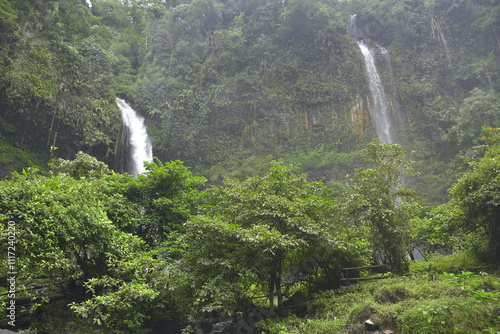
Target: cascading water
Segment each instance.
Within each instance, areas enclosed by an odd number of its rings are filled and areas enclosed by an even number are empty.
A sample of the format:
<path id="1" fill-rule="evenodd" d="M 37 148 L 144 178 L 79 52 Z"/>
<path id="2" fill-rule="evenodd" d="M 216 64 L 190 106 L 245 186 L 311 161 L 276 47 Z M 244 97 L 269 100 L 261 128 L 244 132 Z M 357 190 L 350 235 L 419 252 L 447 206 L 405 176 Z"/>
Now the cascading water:
<path id="1" fill-rule="evenodd" d="M 146 130 L 146 127 L 144 123 L 144 118 L 137 113 L 127 102 L 120 98 L 116 98 L 116 102 L 121 112 L 124 125 L 128 132 L 129 156 L 127 160 L 127 173 L 134 175 L 141 174 L 145 172 L 144 162 L 153 162 L 152 145 Z"/>
<path id="2" fill-rule="evenodd" d="M 362 40 L 358 40 L 357 42 L 363 56 L 368 79 L 369 87 L 372 96 L 373 104 L 371 116 L 374 126 L 381 143 L 388 143 L 393 142 L 393 130 L 388 110 L 384 88 L 379 74 L 376 67 L 373 52 Z"/>
<path id="3" fill-rule="evenodd" d="M 379 49 L 381 54 L 384 59 L 387 66 L 389 77 L 389 92 L 391 104 L 392 109 L 394 112 L 395 119 L 393 119 L 395 129 L 392 129 L 398 134 L 392 139 L 396 140 L 396 138 L 400 139 L 402 134 L 404 133 L 408 126 L 408 115 L 404 109 L 403 102 L 396 84 L 394 78 L 392 64 L 389 52 L 385 47 L 375 44 Z"/>
<path id="4" fill-rule="evenodd" d="M 359 28 L 356 23 L 357 19 L 357 14 L 351 16 L 350 22 L 347 27 L 348 33 L 355 38 L 363 56 L 371 96 L 372 104 L 370 115 L 373 125 L 381 143 L 389 143 L 394 141 L 395 129 L 390 116 L 384 86 L 375 63 L 374 52 L 367 43 L 364 42 L 364 38 L 367 38 L 367 32 Z M 378 46 L 383 57 L 390 62 L 388 51 L 384 47 Z"/>

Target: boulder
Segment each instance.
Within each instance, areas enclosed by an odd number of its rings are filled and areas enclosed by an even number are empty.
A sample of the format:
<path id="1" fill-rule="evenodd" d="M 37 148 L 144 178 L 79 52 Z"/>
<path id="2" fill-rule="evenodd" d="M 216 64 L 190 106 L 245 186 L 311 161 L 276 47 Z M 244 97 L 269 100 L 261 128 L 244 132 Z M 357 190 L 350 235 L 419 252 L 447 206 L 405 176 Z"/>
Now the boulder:
<path id="1" fill-rule="evenodd" d="M 366 330 L 373 331 L 378 330 L 380 328 L 380 324 L 370 319 L 368 319 L 364 322 Z"/>

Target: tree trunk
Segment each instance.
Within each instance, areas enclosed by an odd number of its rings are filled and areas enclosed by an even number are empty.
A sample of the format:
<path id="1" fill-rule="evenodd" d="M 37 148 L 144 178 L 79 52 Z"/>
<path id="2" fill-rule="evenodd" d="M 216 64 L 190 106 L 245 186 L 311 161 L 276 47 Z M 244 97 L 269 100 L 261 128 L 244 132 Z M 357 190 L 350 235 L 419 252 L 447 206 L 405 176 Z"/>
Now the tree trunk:
<path id="1" fill-rule="evenodd" d="M 277 296 L 278 302 L 277 308 L 279 317 L 283 317 L 285 315 L 282 290 L 281 285 L 282 270 L 283 260 L 283 252 L 280 250 L 278 250 L 273 260 L 270 272 L 269 293 L 269 300 L 270 304 L 269 315 L 272 315 L 276 307 L 274 302 L 275 296 Z"/>
<path id="2" fill-rule="evenodd" d="M 500 206 L 495 206 L 492 211 L 492 217 L 490 231 L 489 247 L 492 258 L 492 262 L 496 264 L 500 263 Z"/>
<path id="3" fill-rule="evenodd" d="M 277 261 L 276 266 L 277 264 L 276 281 L 276 291 L 278 299 L 278 313 L 280 317 L 284 317 L 285 315 L 284 307 L 283 302 L 283 297 L 281 289 L 281 279 L 282 271 L 283 259 L 283 255 L 281 251 L 279 251 L 277 257 Z"/>
<path id="4" fill-rule="evenodd" d="M 274 304 L 274 297 L 275 281 L 274 277 L 275 275 L 273 268 L 272 268 L 270 272 L 269 291 L 269 305 L 270 303 L 269 312 L 269 316 L 273 316 L 271 315 L 273 314 L 275 305 Z"/>

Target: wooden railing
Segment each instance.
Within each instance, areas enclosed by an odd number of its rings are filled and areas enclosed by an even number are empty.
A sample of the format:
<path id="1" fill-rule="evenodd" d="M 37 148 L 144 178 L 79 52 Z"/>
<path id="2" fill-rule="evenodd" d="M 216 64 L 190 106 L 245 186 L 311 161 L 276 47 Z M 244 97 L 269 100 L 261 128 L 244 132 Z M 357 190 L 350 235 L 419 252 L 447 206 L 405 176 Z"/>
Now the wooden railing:
<path id="1" fill-rule="evenodd" d="M 349 271 L 354 270 L 368 269 L 384 267 L 389 267 L 392 265 L 388 264 L 381 264 L 383 265 L 379 265 L 367 266 L 359 267 L 343 268 L 344 273 L 345 277 L 340 279 L 345 282 L 346 285 L 349 285 L 350 281 L 372 280 L 377 279 L 381 279 L 393 277 L 393 274 L 381 276 L 363 277 L 349 277 Z"/>

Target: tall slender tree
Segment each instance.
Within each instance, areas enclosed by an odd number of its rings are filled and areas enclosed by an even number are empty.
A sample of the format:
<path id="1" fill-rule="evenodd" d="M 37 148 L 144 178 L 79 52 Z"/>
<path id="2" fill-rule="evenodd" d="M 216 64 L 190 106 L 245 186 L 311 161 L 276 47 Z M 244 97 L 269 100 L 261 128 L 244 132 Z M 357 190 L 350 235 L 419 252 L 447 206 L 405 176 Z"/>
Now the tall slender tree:
<path id="1" fill-rule="evenodd" d="M 376 255 L 381 257 L 386 261 L 392 264 L 395 272 L 401 274 L 405 272 L 405 257 L 410 248 L 410 230 L 409 221 L 412 213 L 418 209 L 419 205 L 417 201 L 415 192 L 404 187 L 403 176 L 412 170 L 411 162 L 408 158 L 404 149 L 399 144 L 381 144 L 376 140 L 369 144 L 365 151 L 366 167 L 357 170 L 354 176 L 353 193 L 350 199 L 353 218 L 358 220 L 360 224 L 365 224 L 369 227 L 373 249 Z"/>

